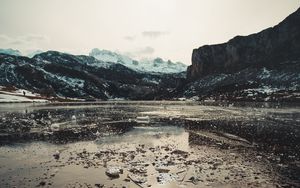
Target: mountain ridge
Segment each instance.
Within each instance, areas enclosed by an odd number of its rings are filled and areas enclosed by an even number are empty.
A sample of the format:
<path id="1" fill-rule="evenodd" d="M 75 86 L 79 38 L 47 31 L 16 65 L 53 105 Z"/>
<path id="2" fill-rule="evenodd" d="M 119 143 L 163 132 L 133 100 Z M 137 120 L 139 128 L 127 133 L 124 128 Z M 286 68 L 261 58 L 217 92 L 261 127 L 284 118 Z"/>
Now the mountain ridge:
<path id="1" fill-rule="evenodd" d="M 136 100 L 148 100 L 158 98 L 170 90 L 174 90 L 184 75 L 180 74 L 153 74 L 137 72 L 121 64 L 112 64 L 95 59 L 94 57 L 82 55 L 75 55 L 53 51 L 49 51 L 36 55 L 32 58 L 21 56 L 17 56 L 4 54 L 0 54 L 0 86 L 14 86 L 21 89 L 25 89 L 33 92 L 55 97 L 88 98 L 92 98 L 105 100 L 117 98 Z"/>
<path id="2" fill-rule="evenodd" d="M 181 95 L 186 97 L 211 98 L 222 100 L 242 100 L 267 101 L 286 100 L 282 98 L 293 98 L 293 100 L 300 100 L 300 19 L 300 9 L 290 15 L 276 26 L 268 28 L 257 33 L 246 36 L 237 36 L 225 43 L 210 45 L 205 45 L 193 50 L 192 57 L 192 63 L 187 70 L 187 78 L 188 84 L 182 90 Z"/>
<path id="3" fill-rule="evenodd" d="M 175 62 L 175 63 L 169 60 L 165 61 L 161 58 L 154 58 L 153 60 L 147 59 L 149 60 L 142 60 L 138 61 L 131 58 L 125 55 L 119 54 L 118 53 L 106 50 L 100 50 L 96 48 L 94 48 L 89 54 L 89 56 L 92 56 L 99 60 L 100 60 L 113 63 L 118 63 L 123 64 L 123 65 L 136 71 L 144 72 L 163 73 L 175 73 L 187 71 L 186 70 L 187 65 L 184 64 L 179 62 Z"/>
<path id="4" fill-rule="evenodd" d="M 194 49 L 192 55 L 192 65 L 189 66 L 187 72 L 187 78 L 190 80 L 195 80 L 200 77 L 208 75 L 212 73 L 231 73 L 250 67 L 265 66 L 269 68 L 275 68 L 281 62 L 289 60 L 290 61 L 295 60 L 299 61 L 300 37 L 300 9 L 290 15 L 276 26 L 268 28 L 260 32 L 246 36 L 237 36 L 225 43 L 210 45 L 205 45 L 197 49 Z"/>

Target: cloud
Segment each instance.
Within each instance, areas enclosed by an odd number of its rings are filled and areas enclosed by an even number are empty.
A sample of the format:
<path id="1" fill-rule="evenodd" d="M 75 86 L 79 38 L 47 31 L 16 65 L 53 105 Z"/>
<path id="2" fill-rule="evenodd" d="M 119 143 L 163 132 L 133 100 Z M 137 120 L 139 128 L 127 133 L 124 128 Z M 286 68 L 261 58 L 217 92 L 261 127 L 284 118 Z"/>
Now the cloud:
<path id="1" fill-rule="evenodd" d="M 7 35 L 1 34 L 0 35 L 0 48 L 10 48 L 19 50 L 24 52 L 33 48 L 35 49 L 39 49 L 43 43 L 48 43 L 49 41 L 49 40 L 46 36 L 29 34 L 30 35 L 25 35 L 13 37 Z"/>
<path id="2" fill-rule="evenodd" d="M 22 37 L 27 41 L 38 41 L 39 42 L 48 41 L 50 40 L 46 37 L 41 35 L 29 35 Z"/>
<path id="3" fill-rule="evenodd" d="M 0 42 L 7 42 L 10 38 L 8 36 L 4 35 L 0 35 Z"/>
<path id="4" fill-rule="evenodd" d="M 40 42 L 48 42 L 49 40 L 46 36 L 38 35 L 26 35 L 14 37 L 12 37 L 5 35 L 1 34 L 0 36 L 0 40 L 2 43 L 9 44 L 21 44 L 25 43 Z"/>
<path id="5" fill-rule="evenodd" d="M 168 32 L 162 31 L 144 31 L 143 33 L 142 31 L 142 36 L 152 38 L 157 38 L 162 36 L 165 35 L 170 34 Z"/>
<path id="6" fill-rule="evenodd" d="M 123 39 L 130 41 L 134 41 L 136 38 L 136 36 L 126 36 L 122 38 L 125 38 Z"/>

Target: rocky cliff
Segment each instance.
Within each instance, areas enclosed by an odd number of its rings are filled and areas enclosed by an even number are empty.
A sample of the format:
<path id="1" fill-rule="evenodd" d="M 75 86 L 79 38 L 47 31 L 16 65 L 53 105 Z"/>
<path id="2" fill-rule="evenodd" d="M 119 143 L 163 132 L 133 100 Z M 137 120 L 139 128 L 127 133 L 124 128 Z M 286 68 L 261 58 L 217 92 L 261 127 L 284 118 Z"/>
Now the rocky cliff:
<path id="1" fill-rule="evenodd" d="M 187 74 L 187 78 L 191 81 L 213 74 L 220 73 L 231 74 L 249 68 L 260 68 L 264 67 L 270 70 L 277 70 L 290 65 L 299 64 L 300 60 L 300 9 L 289 16 L 283 21 L 277 25 L 271 28 L 269 28 L 258 33 L 247 36 L 237 36 L 226 43 L 215 45 L 207 45 L 193 50 L 192 59 L 192 65 L 188 67 Z"/>
<path id="2" fill-rule="evenodd" d="M 181 88 L 180 97 L 200 99 L 230 100 L 249 101 L 300 101 L 300 9 L 299 9 L 276 26 L 248 36 L 238 36 L 230 40 L 226 43 L 215 45 L 207 45 L 193 50 L 192 59 L 192 65 L 188 67 L 187 74 L 187 80 L 188 84 Z"/>

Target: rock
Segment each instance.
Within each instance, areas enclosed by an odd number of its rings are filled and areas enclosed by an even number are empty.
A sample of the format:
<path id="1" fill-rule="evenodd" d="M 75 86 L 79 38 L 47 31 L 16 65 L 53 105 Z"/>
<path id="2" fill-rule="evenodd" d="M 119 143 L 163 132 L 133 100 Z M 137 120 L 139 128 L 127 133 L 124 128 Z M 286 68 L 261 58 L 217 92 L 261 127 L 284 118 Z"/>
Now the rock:
<path id="1" fill-rule="evenodd" d="M 112 178 L 117 178 L 121 175 L 119 174 L 123 174 L 123 169 L 118 167 L 109 167 L 108 169 L 107 167 L 105 174 L 106 172 L 106 175 Z"/>
<path id="2" fill-rule="evenodd" d="M 188 67 L 187 77 L 190 81 L 213 73 L 230 73 L 247 68 L 250 66 L 269 66 L 275 67 L 284 62 L 291 62 L 298 59 L 300 55 L 299 53 L 300 49 L 299 42 L 300 44 L 300 26 L 295 23 L 300 23 L 300 8 L 297 11 L 289 16 L 282 22 L 275 27 L 264 30 L 261 32 L 248 36 L 238 36 L 228 41 L 230 42 L 217 45 L 207 45 L 193 50 L 192 59 L 192 65 Z M 289 48 L 282 48 L 283 45 Z"/>
<path id="3" fill-rule="evenodd" d="M 97 188 L 103 188 L 104 186 L 104 184 L 96 183 L 95 186 Z"/>
<path id="4" fill-rule="evenodd" d="M 173 151 L 172 150 L 171 154 L 180 155 L 185 158 L 189 155 L 189 153 L 185 151 L 177 149 Z"/>
<path id="5" fill-rule="evenodd" d="M 125 178 L 124 181 L 126 182 L 130 182 L 130 179 L 129 178 Z"/>
<path id="6" fill-rule="evenodd" d="M 288 101 L 297 100 L 297 95 L 293 94 L 293 88 L 295 85 L 299 86 L 300 79 L 296 76 L 299 72 L 300 68 L 300 28 L 298 23 L 300 23 L 300 8 L 276 26 L 248 36 L 238 36 L 230 40 L 226 43 L 214 45 L 206 45 L 192 51 L 192 65 L 187 68 L 187 78 L 189 83 L 180 96 L 191 98 L 197 96 L 201 99 L 232 100 L 271 101 L 283 100 Z M 276 90 L 280 86 L 283 92 Z M 284 77 L 284 80 L 277 78 Z"/>
<path id="7" fill-rule="evenodd" d="M 131 172 L 135 174 L 138 173 L 143 174 L 147 173 L 146 167 L 145 169 L 142 165 L 142 167 L 133 167 L 129 169 L 129 172 Z"/>
<path id="8" fill-rule="evenodd" d="M 41 181 L 39 184 L 39 186 L 45 186 L 46 184 L 46 182 L 45 181 Z"/>
<path id="9" fill-rule="evenodd" d="M 158 166 L 160 167 L 157 167 L 154 169 L 160 173 L 167 173 L 171 170 L 163 166 Z"/>
<path id="10" fill-rule="evenodd" d="M 147 179 L 144 177 L 132 174 L 128 174 L 128 178 L 131 179 L 134 183 L 138 183 L 139 184 L 147 182 Z"/>
<path id="11" fill-rule="evenodd" d="M 172 174 L 166 173 L 160 173 L 158 177 L 157 178 L 157 182 L 161 184 L 165 184 L 173 181 L 177 181 L 176 180 L 178 177 Z"/>
<path id="12" fill-rule="evenodd" d="M 60 152 L 57 150 L 53 155 L 53 156 L 57 161 L 60 157 Z"/>

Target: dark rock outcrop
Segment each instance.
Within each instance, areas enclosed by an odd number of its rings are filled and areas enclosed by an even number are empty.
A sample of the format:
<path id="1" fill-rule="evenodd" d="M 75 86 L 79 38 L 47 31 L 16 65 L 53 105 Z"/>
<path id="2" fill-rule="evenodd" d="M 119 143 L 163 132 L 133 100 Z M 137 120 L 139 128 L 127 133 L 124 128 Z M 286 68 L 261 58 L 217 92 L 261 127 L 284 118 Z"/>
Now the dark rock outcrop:
<path id="1" fill-rule="evenodd" d="M 192 65 L 187 68 L 187 84 L 181 89 L 182 93 L 176 96 L 198 99 L 204 99 L 250 101 L 300 101 L 300 9 L 289 16 L 283 21 L 276 26 L 248 36 L 238 36 L 230 40 L 226 43 L 215 45 L 207 45 L 194 50 L 192 56 Z"/>
<path id="2" fill-rule="evenodd" d="M 280 69 L 284 67 L 300 63 L 300 9 L 299 9 L 289 16 L 283 21 L 277 25 L 255 34 L 247 36 L 237 36 L 226 43 L 215 45 L 207 45 L 193 50 L 192 59 L 192 65 L 188 67 L 187 74 L 187 79 L 191 81 L 199 79 L 209 75 L 221 73 L 229 74 L 237 72 L 247 68 L 260 68 L 264 67 L 269 70 Z"/>

